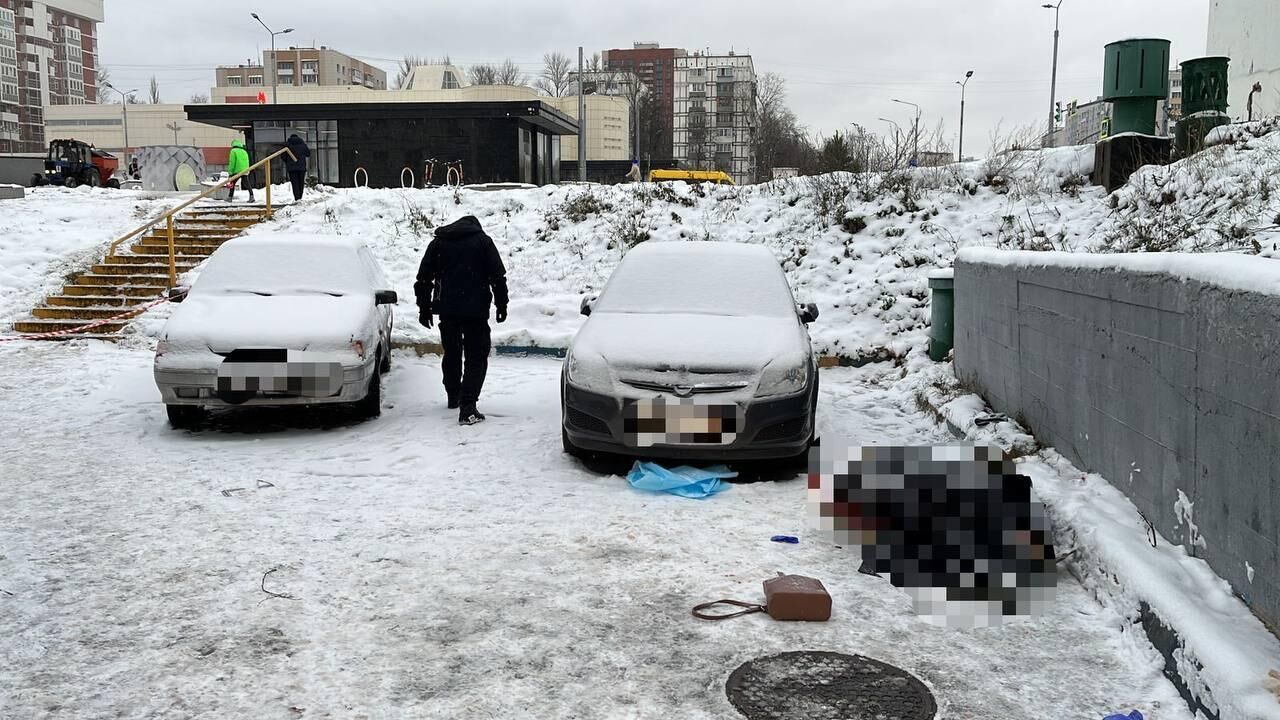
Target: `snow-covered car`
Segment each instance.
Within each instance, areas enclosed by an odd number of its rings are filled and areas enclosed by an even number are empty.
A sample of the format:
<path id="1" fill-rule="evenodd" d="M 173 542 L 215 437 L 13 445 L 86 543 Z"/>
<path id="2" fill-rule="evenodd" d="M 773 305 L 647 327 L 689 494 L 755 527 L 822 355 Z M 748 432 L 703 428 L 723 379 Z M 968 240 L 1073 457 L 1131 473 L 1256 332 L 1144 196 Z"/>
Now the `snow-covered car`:
<path id="1" fill-rule="evenodd" d="M 806 326 L 818 318 L 816 305 L 797 305 L 780 264 L 769 250 L 757 245 L 708 242 L 654 243 L 639 245 L 619 264 L 599 298 L 583 298 L 582 311 L 588 318 L 572 343 L 561 372 L 562 434 L 564 452 L 579 457 L 596 453 L 668 459 L 729 460 L 790 459 L 805 455 L 814 440 L 818 379 L 817 365 Z"/>
<path id="2" fill-rule="evenodd" d="M 174 427 L 186 427 L 199 419 L 207 408 L 251 405 L 274 406 L 337 403 L 359 404 L 361 413 L 370 417 L 380 414 L 381 374 L 390 370 L 391 306 L 399 301 L 370 250 L 357 240 L 327 236 L 279 234 L 237 238 L 224 243 L 209 259 L 188 292 L 178 288 L 171 296 L 179 304 L 165 325 L 154 358 L 154 377 Z"/>

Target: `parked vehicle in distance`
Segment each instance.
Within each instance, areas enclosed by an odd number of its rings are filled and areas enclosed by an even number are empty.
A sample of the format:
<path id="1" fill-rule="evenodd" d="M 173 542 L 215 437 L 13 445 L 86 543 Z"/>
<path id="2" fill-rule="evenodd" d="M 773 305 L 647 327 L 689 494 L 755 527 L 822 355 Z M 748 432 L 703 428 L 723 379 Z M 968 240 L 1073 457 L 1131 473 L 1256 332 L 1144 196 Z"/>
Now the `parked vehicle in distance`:
<path id="1" fill-rule="evenodd" d="M 599 298 L 583 298 L 582 311 L 588 318 L 572 343 L 562 369 L 562 439 L 565 452 L 578 457 L 599 453 L 666 459 L 727 460 L 795 459 L 805 455 L 814 440 L 818 381 L 817 364 L 806 326 L 819 316 L 815 305 L 797 306 L 780 263 L 769 250 L 757 245 L 708 242 L 651 242 L 636 247 L 620 263 Z"/>
<path id="2" fill-rule="evenodd" d="M 39 173 L 34 174 L 31 181 L 31 187 L 51 185 L 73 188 L 83 185 L 94 187 L 104 186 L 116 189 L 121 187 L 120 178 L 113 177 L 119 166 L 119 161 L 114 155 L 98 149 L 89 143 L 72 139 L 56 139 L 50 141 L 43 174 Z"/>
<path id="3" fill-rule="evenodd" d="M 192 426 L 209 407 L 272 406 L 349 403 L 358 405 L 363 415 L 370 417 L 380 414 L 382 374 L 390 370 L 391 305 L 399 301 L 370 250 L 357 240 L 327 236 L 279 234 L 236 238 L 225 242 L 210 258 L 189 291 L 179 289 L 170 295 L 179 304 L 163 329 L 154 360 L 154 376 L 174 428 Z"/>
<path id="4" fill-rule="evenodd" d="M 654 169 L 649 173 L 649 182 L 675 182 L 697 183 L 708 182 L 726 185 L 736 185 L 731 176 L 721 171 L 702 171 L 688 170 Z"/>

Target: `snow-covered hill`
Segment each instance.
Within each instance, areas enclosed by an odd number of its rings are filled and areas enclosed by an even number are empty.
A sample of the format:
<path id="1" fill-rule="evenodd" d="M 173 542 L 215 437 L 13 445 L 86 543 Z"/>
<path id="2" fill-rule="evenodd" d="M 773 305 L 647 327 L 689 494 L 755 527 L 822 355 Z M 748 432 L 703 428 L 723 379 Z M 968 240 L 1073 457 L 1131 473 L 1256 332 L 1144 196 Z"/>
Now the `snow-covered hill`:
<path id="1" fill-rule="evenodd" d="M 1280 257 L 1280 193 L 1272 178 L 1280 175 L 1280 122 L 1268 121 L 1220 129 L 1209 150 L 1168 167 L 1147 167 L 1113 195 L 1086 183 L 1093 164 L 1093 146 L 1007 153 L 985 161 L 880 175 L 835 174 L 738 188 L 678 185 L 566 186 L 519 190 L 316 190 L 299 205 L 282 208 L 276 223 L 252 229 L 253 234 L 284 231 L 358 236 L 369 243 L 403 297 L 396 310 L 399 341 L 434 342 L 436 334 L 418 325 L 411 292 L 417 266 L 434 228 L 468 214 L 477 216 L 499 244 L 508 267 L 513 301 L 509 323 L 494 328 L 497 343 L 563 347 L 581 324 L 580 297 L 599 291 L 622 256 L 637 243 L 694 240 L 760 243 L 771 249 L 785 266 L 799 301 L 818 303 L 823 316 L 811 329 L 819 351 L 853 358 L 899 356 L 924 343 L 928 324 L 927 272 L 950 265 L 960 246 L 1104 252 L 1173 251 L 1233 251 Z M 76 262 L 83 264 L 133 218 L 152 214 L 155 201 L 128 194 L 41 189 L 15 204 L 20 230 L 0 240 L 0 314 L 11 319 Z M 163 307 L 137 324 L 141 335 L 155 335 L 166 317 Z"/>
<path id="2" fill-rule="evenodd" d="M 559 347 L 567 344 L 582 321 L 578 313 L 581 296 L 600 291 L 618 261 L 636 243 L 699 240 L 760 243 L 771 249 L 786 268 L 799 302 L 816 302 L 824 315 L 811 329 L 820 351 L 850 357 L 900 355 L 923 342 L 928 316 L 927 272 L 949 266 L 957 249 L 964 245 L 1034 244 L 1037 230 L 1083 247 L 1107 213 L 1100 189 L 1084 189 L 1079 179 L 1093 161 L 1086 151 L 1074 148 L 1010 158 L 998 166 L 976 163 L 950 169 L 925 170 L 881 177 L 844 174 L 790 180 L 743 188 L 681 185 L 569 186 L 487 192 L 472 190 L 325 190 L 320 200 L 280 213 L 277 225 L 257 227 L 253 232 L 301 232 L 360 236 L 372 247 L 403 296 L 397 311 L 398 338 L 408 341 L 431 341 L 436 335 L 418 325 L 411 295 L 416 269 L 434 228 L 467 214 L 476 215 L 499 244 L 508 267 L 512 298 L 511 319 L 494 334 L 498 343 Z M 1055 212 L 1043 205 L 1051 197 L 1072 213 Z"/>

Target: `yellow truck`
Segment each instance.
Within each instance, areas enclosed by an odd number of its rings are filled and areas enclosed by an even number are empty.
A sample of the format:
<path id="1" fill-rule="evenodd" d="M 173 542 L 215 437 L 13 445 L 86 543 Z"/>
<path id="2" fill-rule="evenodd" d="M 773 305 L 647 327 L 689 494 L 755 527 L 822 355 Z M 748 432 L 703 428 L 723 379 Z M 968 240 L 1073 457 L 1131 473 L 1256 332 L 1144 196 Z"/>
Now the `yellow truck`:
<path id="1" fill-rule="evenodd" d="M 697 183 L 708 182 L 726 185 L 735 185 L 732 177 L 721 171 L 706 171 L 661 169 L 651 171 L 649 175 L 649 182 L 678 182 Z"/>

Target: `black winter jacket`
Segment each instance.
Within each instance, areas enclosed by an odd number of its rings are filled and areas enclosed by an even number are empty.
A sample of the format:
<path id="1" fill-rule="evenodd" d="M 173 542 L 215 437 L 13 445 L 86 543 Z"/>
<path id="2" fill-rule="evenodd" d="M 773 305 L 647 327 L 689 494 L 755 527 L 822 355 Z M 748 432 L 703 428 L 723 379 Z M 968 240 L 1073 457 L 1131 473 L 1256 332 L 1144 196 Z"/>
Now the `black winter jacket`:
<path id="1" fill-rule="evenodd" d="M 505 268 L 493 240 L 486 234 L 477 218 L 467 215 L 452 224 L 436 229 L 434 240 L 429 244 L 419 269 L 415 289 L 419 309 L 423 313 L 463 318 L 489 318 L 491 300 L 498 309 L 505 309 L 509 303 Z"/>
<path id="2" fill-rule="evenodd" d="M 302 138 L 293 133 L 288 139 L 286 143 L 287 147 L 293 154 L 296 158 L 290 158 L 286 153 L 283 157 L 285 163 L 286 171 L 290 173 L 303 172 L 307 171 L 307 161 L 311 154 L 310 149 Z"/>

